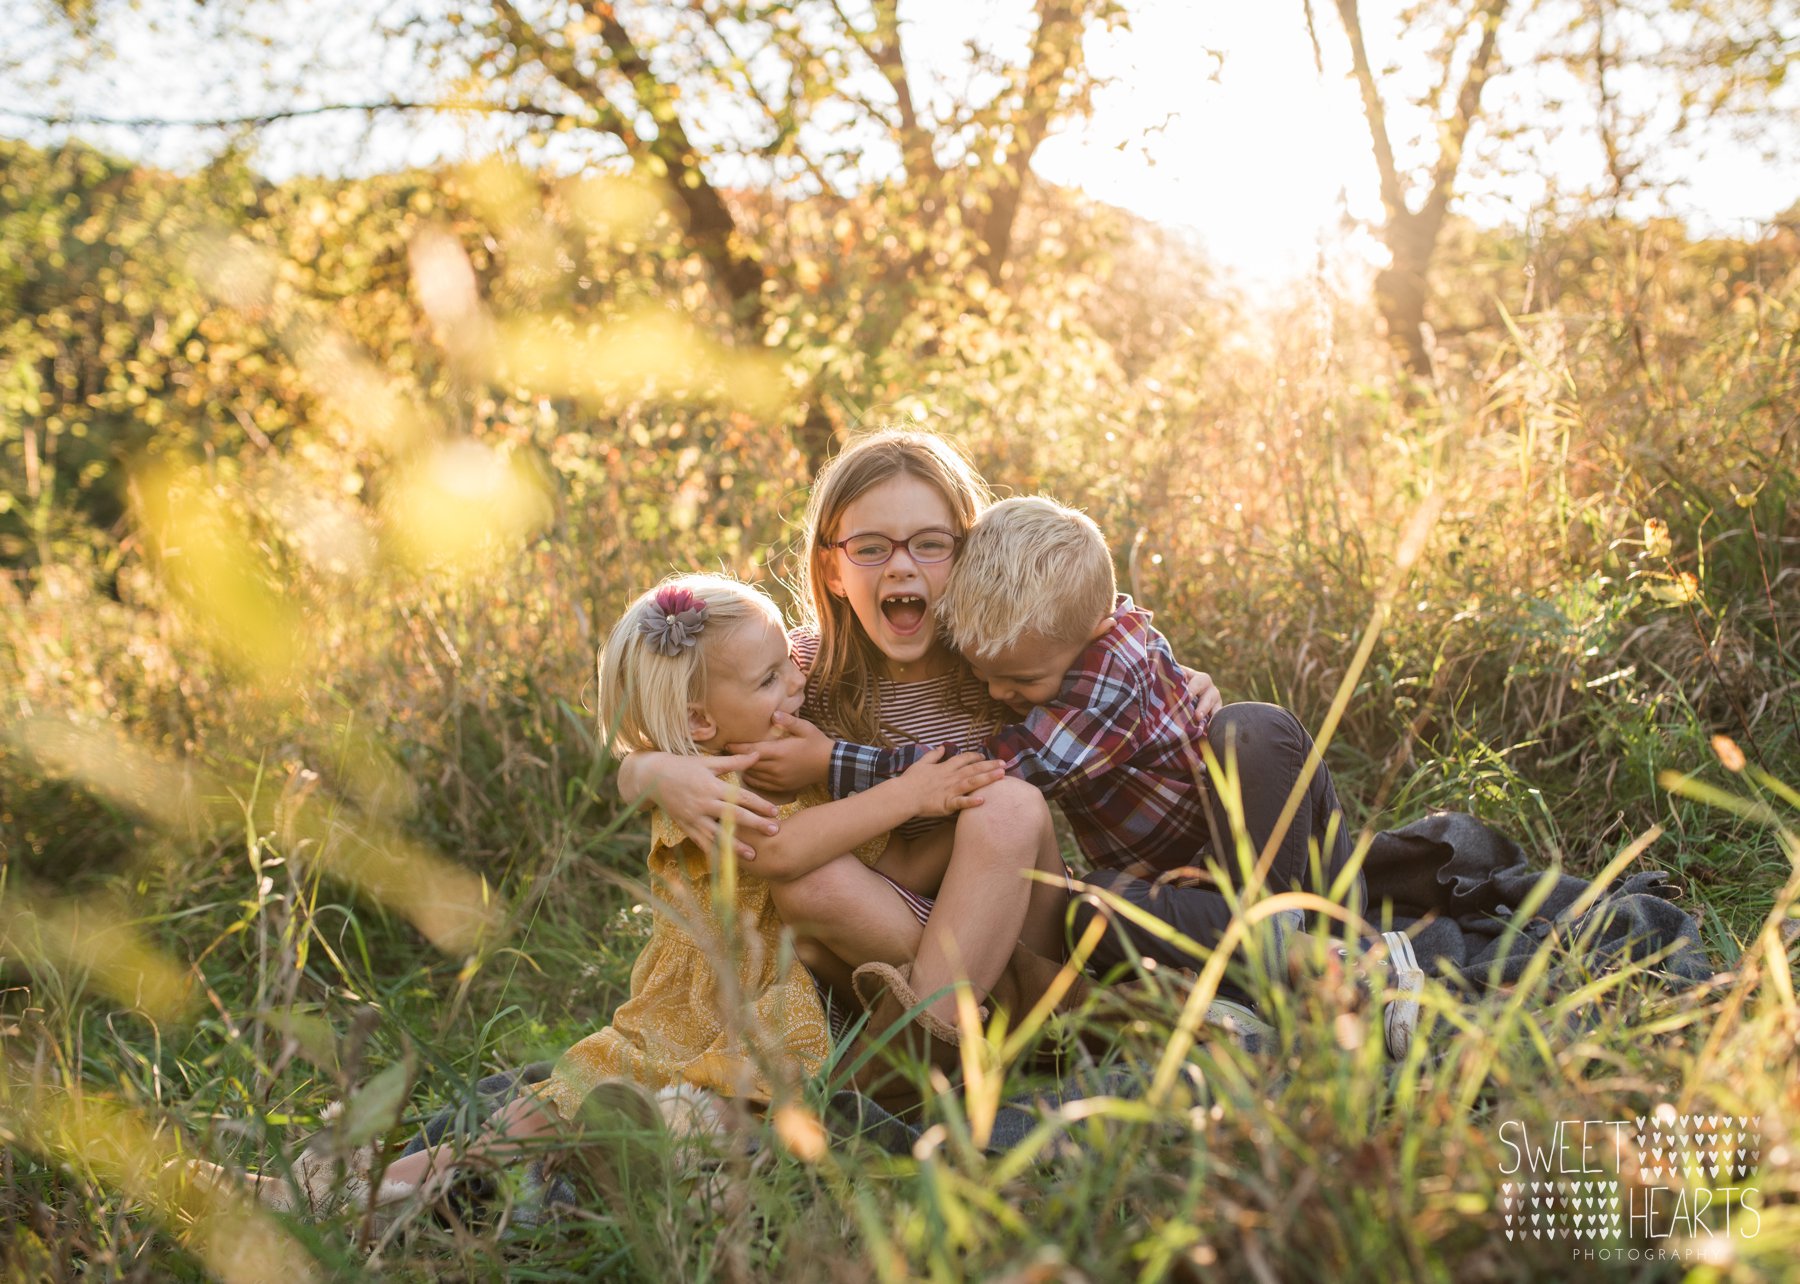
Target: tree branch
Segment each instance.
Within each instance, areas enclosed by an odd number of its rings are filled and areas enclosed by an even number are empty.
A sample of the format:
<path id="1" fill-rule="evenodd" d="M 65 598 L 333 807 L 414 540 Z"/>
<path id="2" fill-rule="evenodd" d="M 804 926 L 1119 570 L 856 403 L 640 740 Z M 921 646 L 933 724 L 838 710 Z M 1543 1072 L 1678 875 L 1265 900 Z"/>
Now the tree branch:
<path id="1" fill-rule="evenodd" d="M 879 69 L 882 65 L 878 37 L 863 31 L 855 25 L 839 0 L 830 0 L 830 6 L 838 21 L 864 56 Z M 876 111 L 873 105 L 863 102 L 864 109 L 869 110 L 891 128 L 897 128 L 884 111 Z M 902 108 L 902 128 L 912 126 Z"/>
<path id="2" fill-rule="evenodd" d="M 1441 222 L 1447 209 L 1468 133 L 1479 114 L 1480 98 L 1491 74 L 1500 24 L 1510 0 L 1484 0 L 1479 11 L 1483 31 L 1458 96 L 1455 112 L 1442 131 L 1439 155 L 1433 170 L 1432 186 L 1419 215 L 1433 224 Z"/>
<path id="3" fill-rule="evenodd" d="M 818 186 L 821 194 L 827 194 L 834 189 L 814 157 L 800 142 L 793 115 L 793 97 L 796 91 L 790 82 L 789 120 L 784 122 L 781 115 L 756 84 L 750 69 L 751 59 L 743 56 L 733 45 L 727 33 L 712 13 L 697 7 L 697 11 L 708 30 L 730 57 L 742 67 L 742 82 L 746 92 L 762 111 L 765 119 L 774 132 L 774 139 L 767 147 L 753 149 L 765 157 L 779 154 L 783 142 L 789 143 L 789 153 L 797 157 Z"/>
<path id="4" fill-rule="evenodd" d="M 534 105 L 387 100 L 367 103 L 336 103 L 225 117 L 174 119 L 155 117 L 112 117 L 83 113 L 40 113 L 0 107 L 0 115 L 56 127 L 86 125 L 140 129 L 179 128 L 209 129 L 267 125 L 286 120 L 343 112 L 354 113 L 429 111 L 435 112 L 466 111 L 484 114 L 509 114 L 549 119 L 563 119 L 566 113 Z"/>
<path id="5" fill-rule="evenodd" d="M 1324 72 L 1322 48 L 1320 43 L 1312 0 L 1302 0 L 1304 20 L 1315 63 L 1315 70 L 1322 79 Z"/>
<path id="6" fill-rule="evenodd" d="M 850 39 L 887 82 L 894 96 L 897 123 L 888 113 L 840 84 L 835 90 L 893 130 L 902 155 L 902 167 L 909 180 L 922 181 L 934 190 L 942 179 L 942 172 L 936 160 L 933 133 L 921 124 L 912 94 L 902 51 L 897 11 L 897 0 L 871 0 L 875 23 L 873 31 L 865 31 L 856 26 L 840 0 L 830 0 L 830 7 Z M 934 209 L 938 203 L 934 196 L 929 199 Z"/>
<path id="7" fill-rule="evenodd" d="M 614 66 L 631 82 L 636 99 L 657 123 L 657 137 L 645 146 L 666 171 L 675 195 L 688 212 L 690 237 L 729 297 L 740 324 L 759 335 L 763 325 L 761 292 L 765 277 L 759 262 L 740 255 L 734 244 L 738 231 L 734 216 L 703 170 L 699 154 L 687 135 L 672 98 L 618 18 L 614 6 L 605 0 L 579 0 L 578 7 L 599 23 L 601 38 L 612 54 Z"/>
<path id="8" fill-rule="evenodd" d="M 1025 187 L 1029 180 L 1031 159 L 1046 136 L 1063 83 L 1080 62 L 1083 28 L 1081 0 L 1037 0 L 1038 21 L 1024 78 L 1024 94 L 1005 162 L 999 164 L 999 181 L 992 191 L 982 236 L 983 249 L 977 265 L 994 280 L 1010 256 L 1012 234 Z"/>
<path id="9" fill-rule="evenodd" d="M 1386 122 L 1385 108 L 1369 62 L 1360 21 L 1358 0 L 1335 0 L 1350 46 L 1353 70 L 1360 89 L 1378 171 L 1382 201 L 1390 223 L 1409 214 Z"/>
<path id="10" fill-rule="evenodd" d="M 1593 58 L 1597 98 L 1596 121 L 1608 173 L 1612 183 L 1612 214 L 1616 214 L 1625 190 L 1626 180 L 1621 144 L 1615 127 L 1616 111 L 1609 75 L 1612 68 L 1612 58 L 1608 43 L 1607 10 L 1603 2 L 1596 6 L 1594 13 L 1595 28 Z"/>
<path id="11" fill-rule="evenodd" d="M 580 69 L 572 47 L 551 42 L 522 16 L 511 0 L 492 0 L 515 43 L 600 117 L 602 127 L 618 136 L 635 158 L 646 161 L 668 181 L 671 194 L 687 214 L 688 236 L 697 254 L 705 261 L 738 322 L 751 334 L 761 335 L 763 273 L 759 264 L 736 251 L 736 220 L 709 179 L 675 109 L 674 102 L 615 13 L 613 5 L 602 0 L 578 0 L 576 7 L 596 26 L 614 69 L 628 80 L 638 106 L 656 123 L 655 138 L 646 140 L 608 98 L 600 84 Z"/>
<path id="12" fill-rule="evenodd" d="M 1470 29 L 1480 20 L 1479 8 L 1471 8 L 1452 29 L 1446 32 L 1440 45 L 1434 53 L 1441 73 L 1428 98 L 1421 100 L 1426 104 L 1436 120 L 1449 110 L 1450 92 L 1457 68 L 1456 52 Z"/>
<path id="13" fill-rule="evenodd" d="M 934 185 L 942 181 L 942 172 L 936 160 L 933 138 L 929 130 L 922 127 L 912 96 L 902 48 L 896 0 L 875 0 L 872 6 L 876 21 L 875 42 L 871 49 L 871 56 L 893 89 L 900 118 L 903 154 L 908 176 Z"/>
<path id="14" fill-rule="evenodd" d="M 578 67 L 573 49 L 552 44 L 527 21 L 510 0 L 493 0 L 495 10 L 518 47 L 537 60 L 552 77 L 597 115 L 602 129 L 614 134 L 635 154 L 644 146 L 635 128 L 606 96 L 601 87 Z"/>

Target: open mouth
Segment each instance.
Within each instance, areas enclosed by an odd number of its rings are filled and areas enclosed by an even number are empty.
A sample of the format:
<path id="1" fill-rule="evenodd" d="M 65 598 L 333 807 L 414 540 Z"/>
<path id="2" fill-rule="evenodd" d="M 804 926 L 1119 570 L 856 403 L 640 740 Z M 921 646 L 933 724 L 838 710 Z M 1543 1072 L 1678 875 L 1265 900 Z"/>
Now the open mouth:
<path id="1" fill-rule="evenodd" d="M 895 632 L 905 636 L 914 633 L 922 626 L 927 610 L 926 598 L 916 594 L 903 593 L 884 597 L 880 600 L 880 609 L 884 618 Z"/>

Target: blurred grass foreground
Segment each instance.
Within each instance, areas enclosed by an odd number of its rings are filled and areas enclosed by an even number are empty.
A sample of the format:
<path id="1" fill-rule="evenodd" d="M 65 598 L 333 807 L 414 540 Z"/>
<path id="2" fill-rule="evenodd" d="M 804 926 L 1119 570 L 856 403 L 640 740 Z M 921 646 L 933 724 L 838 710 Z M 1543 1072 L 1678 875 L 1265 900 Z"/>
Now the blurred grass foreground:
<path id="1" fill-rule="evenodd" d="M 186 176 L 127 163 L 80 144 L 0 143 L 0 1057 L 0 1267 L 10 1277 L 296 1279 L 361 1273 L 550 1278 L 1519 1278 L 1582 1274 L 1779 1276 L 1800 1260 L 1800 1035 L 1793 981 L 1800 761 L 1796 471 L 1800 394 L 1800 224 L 1779 221 L 1748 240 L 1692 239 L 1679 224 L 1572 215 L 1524 234 L 1449 223 L 1434 267 L 1431 369 L 1397 373 L 1367 294 L 1326 274 L 1250 304 L 1172 235 L 1063 190 L 1026 186 L 997 259 L 992 231 L 885 190 L 791 201 L 726 190 L 727 244 L 668 162 L 573 174 L 500 160 L 359 178 L 268 182 L 232 154 Z M 293 1222 L 181 1181 L 179 1160 L 203 1155 L 271 1170 L 331 1101 L 349 1101 L 365 1138 L 391 1139 L 488 1071 L 554 1055 L 609 1015 L 648 926 L 639 888 L 647 827 L 619 806 L 591 711 L 594 646 L 623 602 L 669 570 L 725 566 L 789 601 L 790 541 L 813 469 L 848 431 L 891 422 L 948 433 L 1003 492 L 1048 492 L 1088 510 L 1116 544 L 1122 580 L 1229 699 L 1275 698 L 1319 726 L 1372 618 L 1380 625 L 1327 754 L 1355 825 L 1388 828 L 1436 806 L 1473 811 L 1567 871 L 1593 876 L 1623 851 L 1679 874 L 1721 976 L 1677 999 L 1627 974 L 1554 989 L 1540 967 L 1514 992 L 1459 1006 L 1434 989 L 1431 1046 L 1392 1070 L 1320 1005 L 1278 1011 L 1274 1056 L 1201 1041 L 1172 1095 L 1052 1109 L 1022 1146 L 996 1157 L 971 1142 L 972 1099 L 944 1098 L 913 1156 L 818 1141 L 812 1118 L 788 1114 L 718 1181 L 667 1180 L 541 1226 Z M 1664 1118 L 1757 1118 L 1755 1181 L 1687 1173 L 1714 1213 L 1671 1261 L 1629 1232 L 1586 1261 L 1565 1241 L 1512 1238 L 1504 1125 L 1544 1139 L 1559 1121 Z M 1383 597 L 1409 517 L 1428 502 L 1439 516 L 1395 595 Z M 1629 1145 L 1605 1177 L 1632 1189 L 1648 1160 Z"/>

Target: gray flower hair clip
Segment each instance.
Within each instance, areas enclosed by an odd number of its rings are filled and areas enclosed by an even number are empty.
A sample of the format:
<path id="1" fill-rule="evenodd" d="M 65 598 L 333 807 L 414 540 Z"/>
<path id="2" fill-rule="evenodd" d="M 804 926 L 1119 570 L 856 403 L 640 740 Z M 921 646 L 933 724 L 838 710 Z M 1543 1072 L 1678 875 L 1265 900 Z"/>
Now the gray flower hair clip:
<path id="1" fill-rule="evenodd" d="M 640 627 L 650 645 L 657 653 L 670 658 L 680 655 L 683 649 L 693 647 L 704 626 L 707 609 L 706 604 L 688 589 L 670 585 L 657 590 L 654 596 L 654 611 L 642 619 Z"/>

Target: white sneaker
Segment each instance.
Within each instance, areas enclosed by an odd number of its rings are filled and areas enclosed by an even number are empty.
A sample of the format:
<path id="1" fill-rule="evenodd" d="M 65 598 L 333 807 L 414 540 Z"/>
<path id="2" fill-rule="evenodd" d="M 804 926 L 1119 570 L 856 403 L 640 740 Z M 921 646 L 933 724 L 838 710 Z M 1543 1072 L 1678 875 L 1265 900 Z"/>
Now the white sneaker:
<path id="1" fill-rule="evenodd" d="M 1204 1021 L 1222 1030 L 1237 1043 L 1253 1053 L 1272 1046 L 1275 1028 L 1265 1022 L 1249 1007 L 1229 999 L 1215 998 L 1206 1011 Z"/>
<path id="2" fill-rule="evenodd" d="M 1383 1009 L 1384 1039 L 1388 1055 L 1395 1060 L 1403 1059 L 1409 1050 L 1419 1023 L 1421 1012 L 1418 996 L 1423 986 L 1424 975 L 1409 936 L 1402 932 L 1383 932 L 1381 938 L 1388 948 L 1387 965 L 1391 990 L 1395 992 L 1385 1003 Z"/>

